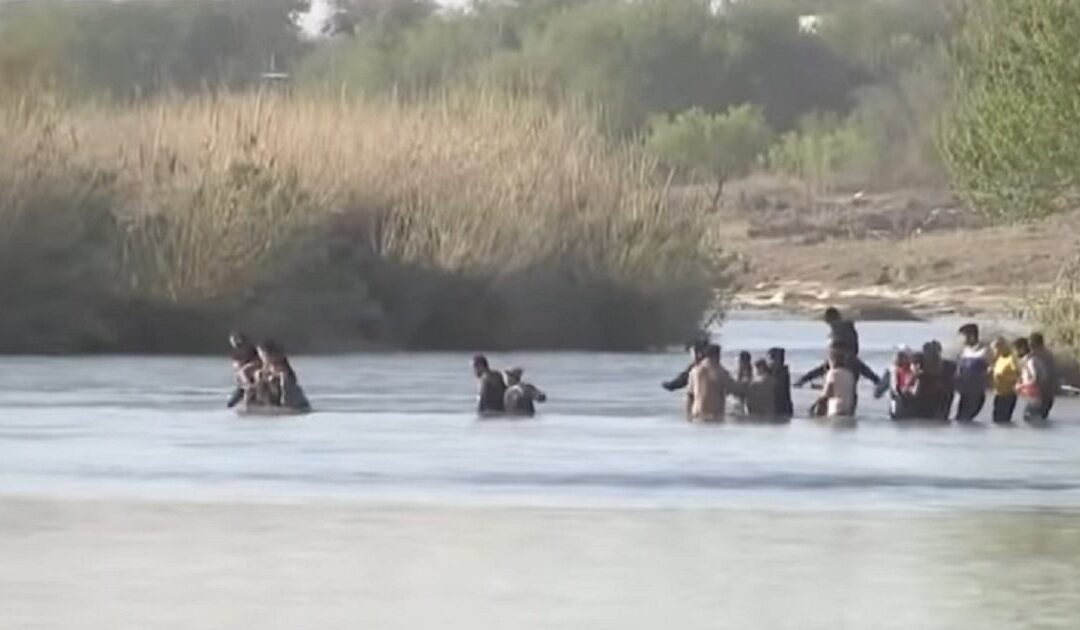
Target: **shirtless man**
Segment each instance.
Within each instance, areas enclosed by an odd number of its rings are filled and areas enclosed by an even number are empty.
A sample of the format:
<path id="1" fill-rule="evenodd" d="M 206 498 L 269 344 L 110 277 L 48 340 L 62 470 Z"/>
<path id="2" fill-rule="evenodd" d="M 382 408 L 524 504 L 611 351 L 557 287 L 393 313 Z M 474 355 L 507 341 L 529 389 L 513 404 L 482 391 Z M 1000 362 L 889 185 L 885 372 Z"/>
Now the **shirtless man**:
<path id="1" fill-rule="evenodd" d="M 673 392 L 687 387 L 689 383 L 689 375 L 691 371 L 699 362 L 703 360 L 705 352 L 708 346 L 708 342 L 699 340 L 688 345 L 688 350 L 691 356 L 691 361 L 687 368 L 681 372 L 674 378 L 661 384 L 667 391 Z"/>
<path id="2" fill-rule="evenodd" d="M 689 419 L 693 422 L 720 422 L 724 420 L 727 397 L 736 387 L 734 380 L 720 362 L 721 348 L 717 345 L 711 343 L 706 350 L 704 360 L 692 368 L 689 375 L 689 386 L 687 398 L 687 407 Z"/>

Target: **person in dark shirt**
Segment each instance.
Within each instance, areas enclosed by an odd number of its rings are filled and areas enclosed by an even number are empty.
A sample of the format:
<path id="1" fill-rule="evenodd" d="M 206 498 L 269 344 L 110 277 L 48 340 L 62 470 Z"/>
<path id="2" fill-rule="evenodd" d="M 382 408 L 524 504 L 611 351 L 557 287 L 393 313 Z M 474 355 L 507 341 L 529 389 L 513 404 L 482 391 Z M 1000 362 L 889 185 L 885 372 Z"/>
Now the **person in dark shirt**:
<path id="1" fill-rule="evenodd" d="M 902 394 L 906 399 L 908 413 L 902 419 L 907 420 L 948 422 L 948 410 L 942 411 L 942 403 L 940 373 L 929 372 L 927 358 L 924 353 L 914 353 L 911 359 L 911 372 L 910 377 Z"/>
<path id="2" fill-rule="evenodd" d="M 479 381 L 478 412 L 483 415 L 501 414 L 505 412 L 505 395 L 507 387 L 502 374 L 491 369 L 487 358 L 482 355 L 475 355 L 472 364 L 474 374 Z"/>
<path id="3" fill-rule="evenodd" d="M 875 397 L 881 397 L 886 391 L 889 381 L 876 373 L 859 358 L 859 340 L 857 331 L 853 322 L 843 318 L 839 310 L 833 307 L 828 307 L 824 314 L 824 321 L 831 328 L 828 340 L 828 353 L 838 352 L 847 356 L 847 362 L 852 368 L 857 378 L 863 376 L 870 380 L 875 386 Z M 795 383 L 795 387 L 801 387 L 814 380 L 823 378 L 829 370 L 829 361 L 825 362 L 801 376 Z"/>
<path id="4" fill-rule="evenodd" d="M 777 418 L 790 419 L 794 414 L 791 393 L 791 380 L 789 368 L 786 364 L 786 354 L 784 348 L 770 348 L 767 353 L 769 370 L 773 378 L 774 394 L 774 414 Z"/>
<path id="5" fill-rule="evenodd" d="M 262 366 L 257 377 L 257 399 L 264 404 L 290 409 L 299 412 L 311 411 L 311 405 L 299 382 L 297 375 L 281 345 L 274 340 L 268 339 L 258 344 L 257 349 Z"/>
<path id="6" fill-rule="evenodd" d="M 674 378 L 666 382 L 662 383 L 662 387 L 668 391 L 672 392 L 684 389 L 688 386 L 690 373 L 693 368 L 704 359 L 709 343 L 707 340 L 699 340 L 687 345 L 691 355 L 691 362 L 689 366 Z"/>
<path id="7" fill-rule="evenodd" d="M 1057 367 L 1057 362 L 1053 354 L 1046 346 L 1043 334 L 1034 331 L 1029 338 L 1030 350 L 1041 362 L 1044 369 L 1043 380 L 1040 384 L 1042 400 L 1042 405 L 1039 411 L 1043 420 L 1047 420 L 1055 402 L 1056 397 L 1061 388 L 1061 382 L 1060 373 Z"/>
<path id="8" fill-rule="evenodd" d="M 924 367 L 922 380 L 933 393 L 928 395 L 932 395 L 937 402 L 931 408 L 931 418 L 945 421 L 949 420 L 955 396 L 955 385 L 957 369 L 957 362 L 943 358 L 943 350 L 940 342 L 934 340 L 923 344 Z"/>

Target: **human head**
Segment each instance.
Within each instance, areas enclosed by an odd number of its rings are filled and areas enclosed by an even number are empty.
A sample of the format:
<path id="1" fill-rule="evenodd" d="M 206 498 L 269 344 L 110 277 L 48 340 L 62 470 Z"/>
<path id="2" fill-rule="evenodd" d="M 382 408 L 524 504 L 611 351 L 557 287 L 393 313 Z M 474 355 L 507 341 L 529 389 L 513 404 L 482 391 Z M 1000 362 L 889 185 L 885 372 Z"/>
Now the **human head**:
<path id="1" fill-rule="evenodd" d="M 767 356 L 770 363 L 777 366 L 784 365 L 786 360 L 785 351 L 783 348 L 776 347 L 768 349 Z"/>
<path id="2" fill-rule="evenodd" d="M 768 362 L 764 359 L 758 359 L 754 364 L 755 373 L 759 376 L 765 376 L 770 374 L 771 370 Z"/>
<path id="3" fill-rule="evenodd" d="M 894 361 L 896 366 L 901 367 L 906 367 L 911 365 L 912 355 L 911 349 L 906 346 L 901 346 L 898 350 Z"/>
<path id="4" fill-rule="evenodd" d="M 1032 349 L 1029 340 L 1022 337 L 1015 340 L 1013 346 L 1018 356 L 1024 357 L 1030 354 Z"/>
<path id="5" fill-rule="evenodd" d="M 476 354 L 472 360 L 472 365 L 474 373 L 477 377 L 487 374 L 490 370 L 488 359 L 483 354 Z"/>
<path id="6" fill-rule="evenodd" d="M 740 366 L 748 366 L 753 365 L 752 355 L 747 351 L 741 351 L 738 358 Z"/>
<path id="7" fill-rule="evenodd" d="M 1029 337 L 1029 343 L 1032 351 L 1041 351 L 1046 349 L 1044 335 L 1039 332 L 1033 332 Z"/>
<path id="8" fill-rule="evenodd" d="M 942 346 L 936 339 L 928 342 L 923 345 L 922 351 L 924 363 L 934 362 L 940 360 L 942 352 Z"/>
<path id="9" fill-rule="evenodd" d="M 841 313 L 837 308 L 833 307 L 828 307 L 824 312 L 824 321 L 829 324 L 832 324 L 841 321 L 842 317 Z"/>
<path id="10" fill-rule="evenodd" d="M 687 348 L 691 355 L 693 361 L 697 362 L 705 358 L 706 353 L 709 343 L 707 340 L 700 339 L 688 344 L 687 343 Z"/>
<path id="11" fill-rule="evenodd" d="M 914 353 L 911 357 L 911 364 L 912 368 L 915 373 L 921 373 L 925 371 L 926 365 L 926 357 L 924 353 Z"/>
<path id="12" fill-rule="evenodd" d="M 523 368 L 518 367 L 505 370 L 504 379 L 507 386 L 512 386 L 520 383 L 523 375 Z"/>
<path id="13" fill-rule="evenodd" d="M 1010 356 L 1012 353 L 1012 348 L 1008 341 L 1003 336 L 999 336 L 994 339 L 993 346 L 994 350 L 997 356 L 1006 357 Z"/>
<path id="14" fill-rule="evenodd" d="M 250 340 L 242 333 L 238 331 L 232 331 L 229 336 L 229 341 L 230 345 L 233 349 L 237 349 L 251 345 Z"/>
<path id="15" fill-rule="evenodd" d="M 967 323 L 960 327 L 958 330 L 959 335 L 963 338 L 965 344 L 970 346 L 979 344 L 979 328 L 977 324 L 973 323 Z"/>
<path id="16" fill-rule="evenodd" d="M 715 365 L 720 363 L 721 353 L 721 347 L 716 344 L 709 344 L 706 350 L 705 357 L 706 360 Z"/>

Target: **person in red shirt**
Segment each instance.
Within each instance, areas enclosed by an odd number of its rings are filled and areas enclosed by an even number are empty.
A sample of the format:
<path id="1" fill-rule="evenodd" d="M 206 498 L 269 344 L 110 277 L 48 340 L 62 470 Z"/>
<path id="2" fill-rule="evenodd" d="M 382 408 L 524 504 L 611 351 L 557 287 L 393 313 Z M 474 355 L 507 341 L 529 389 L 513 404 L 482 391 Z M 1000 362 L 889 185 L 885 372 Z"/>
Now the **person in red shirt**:
<path id="1" fill-rule="evenodd" d="M 912 391 L 915 379 L 915 374 L 912 364 L 912 354 L 909 348 L 903 347 L 898 351 L 894 361 L 892 376 L 890 415 L 893 420 L 911 417 L 912 413 L 911 405 Z"/>

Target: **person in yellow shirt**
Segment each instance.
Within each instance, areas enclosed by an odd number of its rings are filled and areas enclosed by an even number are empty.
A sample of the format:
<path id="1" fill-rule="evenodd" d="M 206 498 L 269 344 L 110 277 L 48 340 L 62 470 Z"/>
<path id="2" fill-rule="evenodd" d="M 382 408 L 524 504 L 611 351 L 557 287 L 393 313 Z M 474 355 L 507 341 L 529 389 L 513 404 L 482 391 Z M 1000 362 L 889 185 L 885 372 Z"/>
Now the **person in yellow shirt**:
<path id="1" fill-rule="evenodd" d="M 993 403 L 993 422 L 997 424 L 1011 424 L 1017 401 L 1016 387 L 1020 376 L 1020 369 L 1016 355 L 1008 341 L 1002 337 L 998 337 L 993 343 L 994 355 L 994 360 L 991 367 L 991 381 L 995 396 Z"/>

